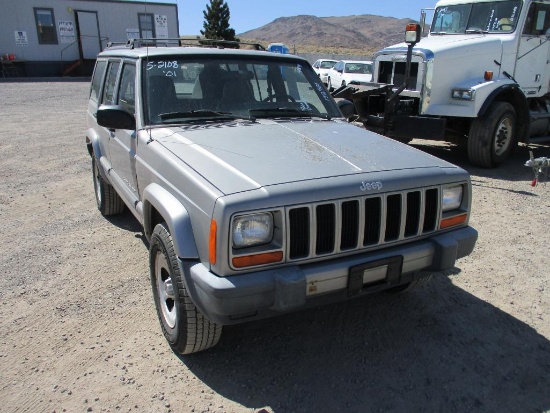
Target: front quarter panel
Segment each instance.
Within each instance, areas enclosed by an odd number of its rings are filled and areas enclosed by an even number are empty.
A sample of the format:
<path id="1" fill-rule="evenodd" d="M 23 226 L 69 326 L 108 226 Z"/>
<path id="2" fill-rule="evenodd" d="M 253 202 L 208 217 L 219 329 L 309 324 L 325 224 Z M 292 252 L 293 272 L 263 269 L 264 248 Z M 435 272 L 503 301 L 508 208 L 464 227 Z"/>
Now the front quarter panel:
<path id="1" fill-rule="evenodd" d="M 154 183 L 147 186 L 143 192 L 143 210 L 145 235 L 149 240 L 153 230 L 152 215 L 151 210 L 153 208 L 157 210 L 163 218 L 167 224 L 173 239 L 176 253 L 180 258 L 189 259 L 198 259 L 199 255 L 196 246 L 191 223 L 191 219 L 187 210 L 176 198 L 163 188 L 157 184 Z"/>

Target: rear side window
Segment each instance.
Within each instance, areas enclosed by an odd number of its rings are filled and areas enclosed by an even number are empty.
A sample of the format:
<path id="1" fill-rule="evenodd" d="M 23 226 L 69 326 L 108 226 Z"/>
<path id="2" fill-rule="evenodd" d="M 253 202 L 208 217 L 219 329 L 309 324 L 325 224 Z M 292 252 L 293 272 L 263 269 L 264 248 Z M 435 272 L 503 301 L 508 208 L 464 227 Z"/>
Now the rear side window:
<path id="1" fill-rule="evenodd" d="M 98 61 L 95 68 L 91 84 L 90 99 L 97 102 L 98 98 L 99 98 L 101 85 L 104 75 L 107 64 L 107 61 Z"/>

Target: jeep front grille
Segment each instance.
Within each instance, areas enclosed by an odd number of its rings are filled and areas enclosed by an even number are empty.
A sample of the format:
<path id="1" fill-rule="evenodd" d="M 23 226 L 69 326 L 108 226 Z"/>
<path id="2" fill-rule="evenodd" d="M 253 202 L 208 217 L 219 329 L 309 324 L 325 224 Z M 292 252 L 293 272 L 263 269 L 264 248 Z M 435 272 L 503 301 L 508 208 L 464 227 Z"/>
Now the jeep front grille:
<path id="1" fill-rule="evenodd" d="M 287 256 L 289 260 L 298 260 L 356 250 L 372 248 L 382 245 L 420 237 L 436 230 L 439 211 L 439 188 L 426 188 L 420 190 L 408 191 L 313 204 L 295 206 L 288 209 L 288 252 Z"/>

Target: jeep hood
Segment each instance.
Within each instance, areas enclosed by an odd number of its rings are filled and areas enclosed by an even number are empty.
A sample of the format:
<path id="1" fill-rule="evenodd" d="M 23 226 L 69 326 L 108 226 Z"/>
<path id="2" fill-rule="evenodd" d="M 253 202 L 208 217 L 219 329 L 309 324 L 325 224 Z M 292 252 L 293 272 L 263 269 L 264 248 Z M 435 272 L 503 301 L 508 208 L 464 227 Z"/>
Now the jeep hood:
<path id="1" fill-rule="evenodd" d="M 283 120 L 260 119 L 256 122 L 239 121 L 213 124 L 151 129 L 151 137 L 154 142 L 161 144 L 225 194 L 229 194 L 256 189 L 266 186 L 309 180 L 382 171 L 424 168 L 457 168 L 454 165 L 398 142 L 339 120 Z"/>

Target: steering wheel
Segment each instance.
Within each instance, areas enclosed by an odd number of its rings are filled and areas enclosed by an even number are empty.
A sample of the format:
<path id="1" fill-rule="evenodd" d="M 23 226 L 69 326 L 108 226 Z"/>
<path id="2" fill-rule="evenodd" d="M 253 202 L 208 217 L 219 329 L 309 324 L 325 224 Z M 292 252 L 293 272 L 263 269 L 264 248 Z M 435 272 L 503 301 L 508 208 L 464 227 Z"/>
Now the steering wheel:
<path id="1" fill-rule="evenodd" d="M 268 101 L 272 102 L 275 98 L 278 102 L 279 100 L 279 98 L 285 97 L 292 102 L 296 102 L 295 98 L 288 94 L 278 94 L 280 95 L 275 94 L 271 94 L 262 100 L 262 102 L 266 102 Z"/>

